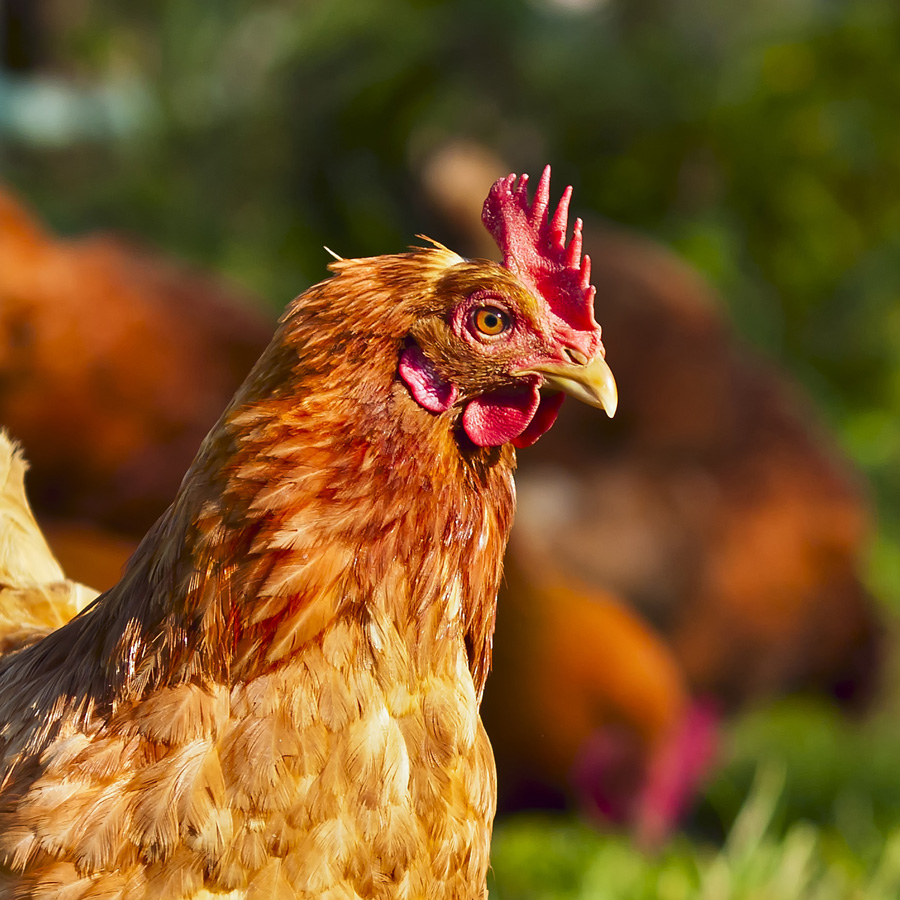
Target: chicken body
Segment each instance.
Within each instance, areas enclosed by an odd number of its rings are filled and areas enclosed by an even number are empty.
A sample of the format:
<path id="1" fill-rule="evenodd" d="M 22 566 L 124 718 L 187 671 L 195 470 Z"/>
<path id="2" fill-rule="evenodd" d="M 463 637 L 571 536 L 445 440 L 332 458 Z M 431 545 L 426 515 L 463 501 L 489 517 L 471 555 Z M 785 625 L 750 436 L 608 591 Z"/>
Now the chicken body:
<path id="1" fill-rule="evenodd" d="M 520 507 L 516 530 L 527 534 L 530 546 L 556 560 L 566 573 L 627 598 L 671 645 L 693 691 L 728 712 L 789 693 L 815 692 L 858 703 L 871 696 L 877 682 L 883 629 L 877 607 L 860 574 L 872 520 L 861 476 L 843 456 L 796 384 L 737 341 L 718 308 L 719 301 L 697 275 L 666 251 L 634 236 L 603 230 L 586 238 L 604 296 L 604 328 L 616 337 L 614 363 L 628 409 L 601 435 L 574 403 L 562 411 L 552 441 L 538 446 L 524 461 L 518 480 Z"/>
<path id="2" fill-rule="evenodd" d="M 501 810 L 547 805 L 562 798 L 629 823 L 639 836 L 666 834 L 690 808 L 696 788 L 714 761 L 712 722 L 744 709 L 798 691 L 857 702 L 871 696 L 879 672 L 881 617 L 859 574 L 870 519 L 860 481 L 788 380 L 768 367 L 731 336 L 707 289 L 685 266 L 651 243 L 611 231 L 588 236 L 623 400 L 623 413 L 601 434 L 573 403 L 562 410 L 552 440 L 522 458 L 517 480 L 519 506 L 506 567 L 527 567 L 529 581 L 509 579 L 501 594 L 496 641 L 498 652 L 483 716 L 497 757 Z M 628 768 L 615 759 L 584 767 L 599 734 L 611 742 L 624 732 L 632 742 Z M 508 715 L 522 686 L 540 682 L 537 701 L 528 715 Z M 609 601 L 610 594 L 628 604 L 636 621 L 623 632 L 621 612 Z M 509 651 L 520 644 L 535 645 L 529 654 Z M 678 804 L 651 802 L 667 795 L 681 798 Z M 578 650 L 559 636 L 578 634 Z M 664 651 L 648 658 L 646 650 L 663 642 Z"/>
<path id="3" fill-rule="evenodd" d="M 531 426 L 550 427 L 535 406 L 523 417 L 520 400 L 536 394 L 545 357 L 555 380 L 602 367 L 602 345 L 591 315 L 582 333 L 546 321 L 539 301 L 502 265 L 468 262 L 439 247 L 392 257 L 334 263 L 338 276 L 309 290 L 289 308 L 271 345 L 201 448 L 176 500 L 141 543 L 120 582 L 64 628 L 0 662 L 0 745 L 5 773 L 0 790 L 0 897 L 207 898 L 469 898 L 485 896 L 490 833 L 496 800 L 494 762 L 477 710 L 487 673 L 501 561 L 514 510 L 512 436 Z M 502 303 L 514 349 L 476 340 L 467 330 L 485 308 L 495 322 Z M 530 349 L 531 368 L 523 372 L 522 340 Z"/>

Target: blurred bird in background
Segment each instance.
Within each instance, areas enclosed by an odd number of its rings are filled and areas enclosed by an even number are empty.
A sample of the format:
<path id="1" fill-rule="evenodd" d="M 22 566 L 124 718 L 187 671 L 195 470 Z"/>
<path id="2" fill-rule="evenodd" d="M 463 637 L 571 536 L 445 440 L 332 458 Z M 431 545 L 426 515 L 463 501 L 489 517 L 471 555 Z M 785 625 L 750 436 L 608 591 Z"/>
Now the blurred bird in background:
<path id="1" fill-rule="evenodd" d="M 60 239 L 44 230 L 8 189 L 0 189 L 0 420 L 27 448 L 33 469 L 28 488 L 36 508 L 58 519 L 78 520 L 138 538 L 165 507 L 201 440 L 268 340 L 272 325 L 239 290 L 110 236 L 96 235 L 73 240 Z"/>

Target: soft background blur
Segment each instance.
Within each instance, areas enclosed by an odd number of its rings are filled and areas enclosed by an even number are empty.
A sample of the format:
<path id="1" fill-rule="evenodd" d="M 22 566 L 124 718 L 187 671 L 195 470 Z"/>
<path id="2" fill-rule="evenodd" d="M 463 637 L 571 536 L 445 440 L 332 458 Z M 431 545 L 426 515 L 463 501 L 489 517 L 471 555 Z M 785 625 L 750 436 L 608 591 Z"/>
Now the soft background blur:
<path id="1" fill-rule="evenodd" d="M 887 611 L 900 609 L 900 6 L 887 0 L 755 0 L 733 5 L 709 0 L 422 0 L 225 0 L 217 4 L 166 0 L 124 4 L 83 0 L 6 0 L 0 3 L 0 175 L 62 234 L 114 228 L 184 259 L 214 268 L 265 298 L 273 311 L 325 273 L 324 242 L 345 257 L 394 252 L 421 232 L 452 241 L 448 228 L 422 199 L 422 175 L 437 148 L 464 139 L 497 152 L 516 171 L 536 172 L 551 160 L 555 183 L 573 183 L 578 213 L 590 210 L 657 238 L 697 266 L 716 287 L 743 337 L 794 375 L 810 392 L 839 442 L 869 479 L 879 521 L 866 578 Z M 884 698 L 870 721 L 844 723 L 828 710 L 792 705 L 751 713 L 729 734 L 726 769 L 710 786 L 685 835 L 652 860 L 621 838 L 599 836 L 569 819 L 517 820 L 498 827 L 494 893 L 501 900 L 591 897 L 895 897 L 900 891 L 900 728 L 893 724 L 896 693 L 890 666 Z"/>

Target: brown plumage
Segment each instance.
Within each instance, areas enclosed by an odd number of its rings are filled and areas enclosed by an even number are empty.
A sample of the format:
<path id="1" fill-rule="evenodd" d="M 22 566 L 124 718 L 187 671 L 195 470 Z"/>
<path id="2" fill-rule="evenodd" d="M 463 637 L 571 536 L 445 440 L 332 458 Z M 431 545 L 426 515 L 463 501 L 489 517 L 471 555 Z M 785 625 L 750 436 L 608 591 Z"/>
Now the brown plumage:
<path id="1" fill-rule="evenodd" d="M 0 795 L 0 897 L 468 898 L 484 896 L 495 794 L 493 757 L 477 711 L 488 670 L 501 560 L 513 512 L 513 442 L 529 443 L 552 423 L 557 403 L 537 394 L 545 381 L 609 409 L 615 402 L 579 253 L 564 250 L 556 217 L 546 225 L 547 172 L 532 208 L 512 178 L 498 182 L 485 209 L 507 265 L 467 261 L 441 247 L 331 264 L 335 275 L 291 303 L 273 340 L 204 443 L 174 502 L 141 543 L 120 582 L 64 627 L 0 662 L 0 743 L 4 772 Z M 538 279 L 521 260 L 529 240 L 547 259 Z"/>

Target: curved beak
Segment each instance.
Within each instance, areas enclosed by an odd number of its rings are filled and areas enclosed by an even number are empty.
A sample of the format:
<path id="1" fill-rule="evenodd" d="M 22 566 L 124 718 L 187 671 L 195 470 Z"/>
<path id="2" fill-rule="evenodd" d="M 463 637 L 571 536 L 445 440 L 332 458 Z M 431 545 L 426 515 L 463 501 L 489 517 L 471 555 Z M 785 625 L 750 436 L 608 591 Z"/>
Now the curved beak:
<path id="1" fill-rule="evenodd" d="M 618 400 L 617 387 L 611 370 L 603 357 L 599 354 L 589 361 L 581 355 L 570 351 L 573 362 L 568 364 L 558 363 L 542 363 L 517 374 L 540 374 L 548 387 L 562 391 L 592 406 L 604 409 L 609 417 L 613 417 L 616 411 Z"/>

